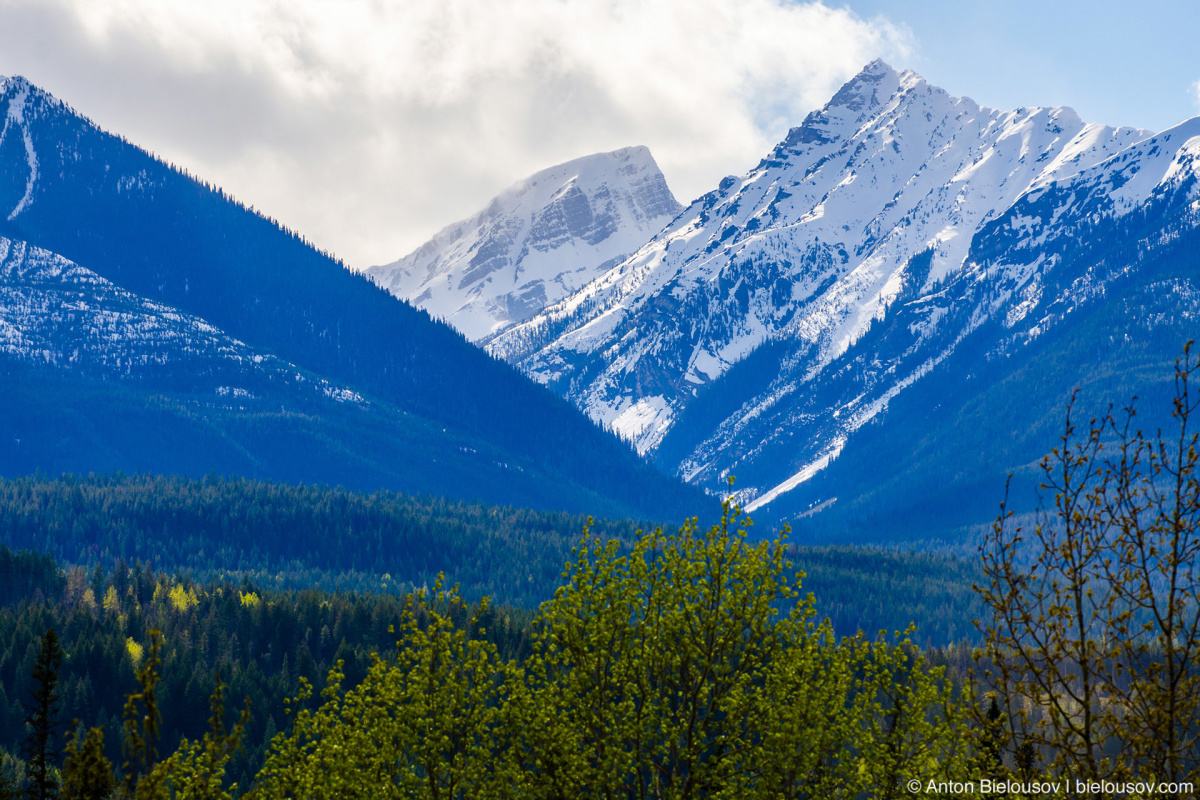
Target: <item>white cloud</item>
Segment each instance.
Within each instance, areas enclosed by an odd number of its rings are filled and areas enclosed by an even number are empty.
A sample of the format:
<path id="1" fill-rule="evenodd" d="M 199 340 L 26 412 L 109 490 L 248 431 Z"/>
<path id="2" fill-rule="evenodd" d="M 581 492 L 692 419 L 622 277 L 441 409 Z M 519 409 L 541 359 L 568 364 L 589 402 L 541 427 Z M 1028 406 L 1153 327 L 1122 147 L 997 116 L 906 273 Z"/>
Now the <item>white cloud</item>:
<path id="1" fill-rule="evenodd" d="M 106 126 L 214 181 L 360 266 L 393 260 L 445 224 L 477 210 L 492 194 L 533 171 L 583 154 L 634 144 L 648 144 L 682 202 L 708 190 L 723 174 L 746 170 L 807 112 L 825 102 L 839 85 L 873 57 L 906 58 L 910 36 L 881 18 L 862 20 L 846 10 L 780 0 L 407 0 L 391 3 L 362 0 L 211 0 L 203 3 L 121 0 L 0 0 L 0 74 L 23 74 Z"/>
<path id="2" fill-rule="evenodd" d="M 1192 85 L 1193 101 L 1197 111 L 1200 111 L 1200 80 L 1196 80 Z"/>

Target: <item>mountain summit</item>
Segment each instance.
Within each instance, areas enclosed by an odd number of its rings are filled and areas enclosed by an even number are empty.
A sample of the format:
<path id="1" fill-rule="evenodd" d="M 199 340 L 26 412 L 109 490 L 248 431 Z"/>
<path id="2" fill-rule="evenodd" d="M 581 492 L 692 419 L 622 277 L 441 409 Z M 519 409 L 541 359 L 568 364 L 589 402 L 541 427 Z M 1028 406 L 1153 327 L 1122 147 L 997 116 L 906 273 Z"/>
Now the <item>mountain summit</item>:
<path id="1" fill-rule="evenodd" d="M 737 474 L 746 504 L 755 509 L 786 495 L 830 466 L 863 426 L 880 416 L 897 397 L 956 353 L 968 336 L 992 319 L 1015 325 L 1051 300 L 1043 276 L 1074 255 L 1069 251 L 1052 255 L 1051 242 L 1061 242 L 1165 199 L 1194 177 L 1190 123 L 1155 137 L 1149 131 L 1084 123 L 1069 107 L 992 110 L 928 84 L 921 76 L 874 61 L 842 87 L 826 106 L 812 113 L 744 177 L 724 179 L 627 259 L 584 288 L 491 340 L 488 348 L 556 390 L 686 479 L 716 488 L 724 474 Z M 984 350 L 1011 352 L 1013 330 Z M 909 322 L 884 337 L 881 330 L 903 311 Z"/>
<path id="2" fill-rule="evenodd" d="M 638 146 L 587 156 L 538 172 L 492 199 L 482 211 L 442 230 L 428 242 L 394 263 L 370 268 L 367 273 L 381 286 L 453 325 L 474 341 L 523 321 L 580 288 L 633 252 L 682 210 L 647 147 Z"/>

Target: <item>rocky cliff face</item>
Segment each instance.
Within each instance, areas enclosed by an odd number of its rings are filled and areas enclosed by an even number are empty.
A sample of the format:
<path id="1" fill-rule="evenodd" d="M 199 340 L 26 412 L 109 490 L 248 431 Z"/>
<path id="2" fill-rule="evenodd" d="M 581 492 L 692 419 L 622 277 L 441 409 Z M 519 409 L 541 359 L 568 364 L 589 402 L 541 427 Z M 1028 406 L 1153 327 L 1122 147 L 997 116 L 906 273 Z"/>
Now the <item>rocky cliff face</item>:
<path id="1" fill-rule="evenodd" d="M 493 199 L 480 213 L 445 228 L 426 244 L 394 263 L 369 269 L 368 274 L 384 288 L 454 325 L 472 340 L 479 340 L 525 320 L 577 290 L 636 250 L 681 211 L 647 147 L 633 147 L 580 158 L 542 171 L 518 183 Z"/>

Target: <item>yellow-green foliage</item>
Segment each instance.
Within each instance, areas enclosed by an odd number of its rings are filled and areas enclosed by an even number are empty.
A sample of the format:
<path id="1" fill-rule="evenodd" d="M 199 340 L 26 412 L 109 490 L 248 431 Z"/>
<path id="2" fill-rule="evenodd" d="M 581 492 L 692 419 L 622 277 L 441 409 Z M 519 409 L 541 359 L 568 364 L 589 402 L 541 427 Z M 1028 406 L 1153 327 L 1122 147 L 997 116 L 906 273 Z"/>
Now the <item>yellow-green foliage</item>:
<path id="1" fill-rule="evenodd" d="M 261 602 L 260 596 L 254 592 L 245 592 L 240 595 L 240 601 L 242 605 L 248 608 L 251 608 L 257 605 Z"/>
<path id="2" fill-rule="evenodd" d="M 176 611 L 181 614 L 185 613 L 199 604 L 199 598 L 194 587 L 185 588 L 181 583 L 173 583 L 165 578 L 160 578 L 153 591 L 153 602 L 157 604 L 165 602 Z"/>
<path id="3" fill-rule="evenodd" d="M 144 650 L 143 646 L 131 637 L 127 638 L 125 647 L 132 664 L 136 668 L 140 665 L 144 655 Z"/>
<path id="4" fill-rule="evenodd" d="M 79 742 L 79 730 L 73 730 L 68 733 L 64 764 L 61 775 L 61 800 L 86 800 L 109 797 L 116 786 L 110 763 L 104 754 L 104 736 L 101 728 L 92 728 L 87 733 L 83 742 Z"/>
<path id="5" fill-rule="evenodd" d="M 177 584 L 172 587 L 168 593 L 168 598 L 172 606 L 180 613 L 184 613 L 198 605 L 198 598 L 194 588 L 184 589 L 183 585 Z"/>
<path id="6" fill-rule="evenodd" d="M 961 774 L 961 723 L 947 702 L 947 687 L 905 638 L 836 640 L 827 622 L 818 622 L 812 596 L 802 597 L 788 581 L 782 541 L 752 544 L 739 511 L 727 507 L 722 523 L 703 533 L 691 522 L 674 538 L 655 530 L 624 552 L 616 542 L 583 542 L 567 572 L 569 583 L 543 608 L 535 650 L 522 666 L 503 662 L 470 622 L 461 629 L 440 612 L 456 598 L 438 588 L 432 597 L 410 602 L 405 611 L 395 654 L 376 660 L 361 685 L 344 692 L 340 671 L 332 672 L 319 709 L 297 711 L 290 731 L 277 736 L 254 793 L 258 798 L 742 798 L 883 796 L 894 793 L 909 779 Z"/>

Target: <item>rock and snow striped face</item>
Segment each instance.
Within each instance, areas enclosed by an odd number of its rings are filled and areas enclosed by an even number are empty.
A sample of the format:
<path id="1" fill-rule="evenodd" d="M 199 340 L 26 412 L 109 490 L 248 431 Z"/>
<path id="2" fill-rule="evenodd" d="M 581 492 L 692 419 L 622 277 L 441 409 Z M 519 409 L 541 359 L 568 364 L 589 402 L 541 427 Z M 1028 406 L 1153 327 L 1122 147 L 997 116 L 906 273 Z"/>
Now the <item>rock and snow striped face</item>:
<path id="1" fill-rule="evenodd" d="M 647 148 L 634 147 L 577 159 L 537 173 L 497 196 L 477 215 L 447 227 L 426 244 L 394 263 L 369 269 L 367 273 L 388 290 L 454 325 L 472 340 L 480 340 L 527 319 L 581 287 L 636 250 L 681 210 Z"/>
<path id="2" fill-rule="evenodd" d="M 22 78 L 0 79 L 0 104 L 4 109 L 0 131 L 0 150 L 4 149 L 7 141 L 9 148 L 24 149 L 25 172 L 24 181 L 13 181 L 13 197 L 0 198 L 0 212 L 10 223 L 24 210 L 32 199 L 38 176 L 38 160 L 26 116 L 26 104 L 33 87 Z"/>

